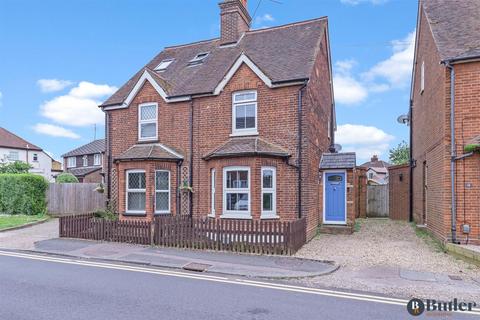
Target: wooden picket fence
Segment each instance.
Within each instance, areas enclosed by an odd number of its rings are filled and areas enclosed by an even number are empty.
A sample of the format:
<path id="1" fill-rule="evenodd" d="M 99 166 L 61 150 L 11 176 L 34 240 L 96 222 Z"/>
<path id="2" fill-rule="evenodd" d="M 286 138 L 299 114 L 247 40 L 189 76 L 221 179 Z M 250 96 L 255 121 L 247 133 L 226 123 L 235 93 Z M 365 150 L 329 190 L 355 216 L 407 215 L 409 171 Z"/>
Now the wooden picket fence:
<path id="1" fill-rule="evenodd" d="M 172 247 L 198 249 L 219 250 L 265 254 L 294 254 L 306 241 L 306 218 L 289 222 L 275 221 L 239 220 L 231 220 L 203 218 L 193 218 L 189 216 L 173 216 L 169 215 L 155 217 L 154 222 L 134 221 L 110 221 L 94 217 L 93 214 L 60 217 L 60 237 L 76 238 L 142 244 L 149 244 L 167 247 Z"/>
<path id="2" fill-rule="evenodd" d="M 139 244 L 150 245 L 152 241 L 151 223 L 142 221 L 115 221 L 97 218 L 92 214 L 83 214 L 85 215 L 63 216 L 59 217 L 59 233 L 60 237 L 76 238 L 92 240 L 98 240 L 116 242 L 121 242 Z"/>

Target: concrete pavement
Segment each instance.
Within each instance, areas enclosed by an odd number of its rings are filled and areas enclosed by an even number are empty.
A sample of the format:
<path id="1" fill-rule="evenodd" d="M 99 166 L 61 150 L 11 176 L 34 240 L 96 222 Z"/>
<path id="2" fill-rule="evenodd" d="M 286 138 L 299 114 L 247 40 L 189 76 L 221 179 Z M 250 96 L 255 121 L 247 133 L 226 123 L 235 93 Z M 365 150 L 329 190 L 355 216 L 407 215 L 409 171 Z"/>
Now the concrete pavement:
<path id="1" fill-rule="evenodd" d="M 237 275 L 250 277 L 277 278 L 294 278 L 320 276 L 336 271 L 338 267 L 336 263 L 289 257 L 240 254 L 224 252 L 218 252 L 155 247 L 83 240 L 59 238 L 36 242 L 33 250 L 39 252 L 65 255 L 82 258 L 92 258 L 120 262 L 135 263 L 154 266 L 201 271 L 206 271 L 223 274 Z"/>
<path id="2" fill-rule="evenodd" d="M 0 319 L 44 320 L 99 319 L 196 319 L 200 320 L 209 319 L 346 319 L 407 319 L 411 318 L 406 309 L 406 301 L 384 297 L 368 296 L 345 292 L 321 290 L 287 286 L 272 282 L 261 282 L 249 281 L 242 278 L 235 279 L 209 276 L 189 273 L 182 273 L 153 268 L 134 268 L 129 266 L 77 261 L 70 259 L 57 259 L 15 254 L 0 253 L 0 264 L 2 268 L 0 275 Z M 450 319 L 472 319 L 479 316 L 459 313 L 444 315 Z M 426 314 L 417 318 L 427 318 Z"/>
<path id="3" fill-rule="evenodd" d="M 0 232 L 0 248 L 14 249 L 27 250 L 33 250 L 35 247 L 35 242 L 54 238 L 58 238 L 59 232 L 58 219 L 54 218 L 46 222 L 26 228 L 14 230 Z"/>

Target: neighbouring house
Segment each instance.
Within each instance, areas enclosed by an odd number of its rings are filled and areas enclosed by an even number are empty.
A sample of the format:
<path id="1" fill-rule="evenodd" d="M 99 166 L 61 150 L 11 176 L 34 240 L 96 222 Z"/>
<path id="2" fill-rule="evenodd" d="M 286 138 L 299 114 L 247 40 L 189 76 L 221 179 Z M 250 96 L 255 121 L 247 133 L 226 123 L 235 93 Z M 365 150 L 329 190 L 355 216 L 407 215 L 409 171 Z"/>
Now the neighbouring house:
<path id="1" fill-rule="evenodd" d="M 29 171 L 31 173 L 41 175 L 49 181 L 53 181 L 52 170 L 52 158 L 39 147 L 27 141 L 4 128 L 0 127 L 0 163 L 20 161 L 27 163 L 32 167 Z"/>
<path id="2" fill-rule="evenodd" d="M 366 168 L 366 173 L 368 181 L 368 184 L 375 185 L 381 185 L 388 184 L 388 168 L 390 164 L 384 161 L 379 159 L 377 155 L 373 155 L 370 161 L 363 163 L 360 167 Z"/>
<path id="3" fill-rule="evenodd" d="M 139 71 L 111 97 L 100 106 L 106 114 L 106 141 L 108 184 L 108 196 L 112 206 L 118 210 L 121 219 L 152 219 L 157 214 L 178 214 L 219 219 L 255 219 L 290 221 L 306 217 L 308 238 L 312 237 L 322 220 L 322 206 L 320 194 L 320 158 L 331 146 L 336 125 L 333 97 L 328 21 L 326 17 L 258 30 L 250 30 L 251 20 L 246 0 L 226 0 L 219 3 L 221 34 L 219 38 L 165 48 Z"/>
<path id="4" fill-rule="evenodd" d="M 416 32 L 416 42 L 411 91 L 410 116 L 411 129 L 412 205 L 411 212 L 415 221 L 419 224 L 424 224 L 439 240 L 446 241 L 480 244 L 480 177 L 479 172 L 480 158 L 478 154 L 480 139 L 480 35 L 480 2 L 476 0 L 451 1 L 447 0 L 420 0 Z"/>
<path id="5" fill-rule="evenodd" d="M 52 170 L 51 168 L 52 174 L 52 178 L 55 179 L 59 174 L 63 172 L 62 165 L 63 164 L 59 161 L 52 159 Z"/>
<path id="6" fill-rule="evenodd" d="M 79 182 L 92 183 L 103 183 L 103 168 L 105 149 L 105 139 L 98 139 L 79 147 L 62 155 L 64 172 L 68 172 L 76 176 Z"/>

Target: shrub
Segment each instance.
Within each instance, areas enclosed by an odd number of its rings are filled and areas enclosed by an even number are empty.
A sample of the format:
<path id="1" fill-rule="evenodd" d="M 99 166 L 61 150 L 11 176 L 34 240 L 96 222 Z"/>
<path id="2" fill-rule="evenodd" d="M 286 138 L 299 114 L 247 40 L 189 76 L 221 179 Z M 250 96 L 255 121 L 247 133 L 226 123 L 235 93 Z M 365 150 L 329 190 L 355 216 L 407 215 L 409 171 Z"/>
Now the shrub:
<path id="1" fill-rule="evenodd" d="M 95 217 L 113 221 L 118 220 L 118 215 L 109 209 L 104 209 L 106 210 L 98 210 L 93 214 L 94 216 Z"/>
<path id="2" fill-rule="evenodd" d="M 0 213 L 9 214 L 20 214 L 31 215 L 42 214 L 46 212 L 46 192 L 48 187 L 48 183 L 42 176 L 31 174 L 0 174 Z"/>
<path id="3" fill-rule="evenodd" d="M 16 161 L 12 163 L 6 163 L 0 164 L 0 174 L 10 173 L 11 174 L 17 174 L 28 173 L 29 169 L 33 168 L 32 167 L 32 166 L 24 162 L 20 161 Z"/>
<path id="4" fill-rule="evenodd" d="M 56 183 L 78 183 L 79 181 L 73 174 L 69 173 L 60 173 L 56 178 Z"/>

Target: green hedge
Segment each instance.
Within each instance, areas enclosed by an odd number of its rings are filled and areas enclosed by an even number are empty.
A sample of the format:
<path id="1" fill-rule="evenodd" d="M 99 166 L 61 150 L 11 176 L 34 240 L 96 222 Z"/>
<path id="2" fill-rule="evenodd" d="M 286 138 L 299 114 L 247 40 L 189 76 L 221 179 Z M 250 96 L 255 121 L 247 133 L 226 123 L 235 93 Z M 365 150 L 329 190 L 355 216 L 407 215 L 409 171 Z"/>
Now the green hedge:
<path id="1" fill-rule="evenodd" d="M 46 213 L 46 192 L 48 187 L 48 183 L 42 176 L 30 174 L 0 174 L 0 213 L 7 214 L 19 214 L 32 215 Z"/>

